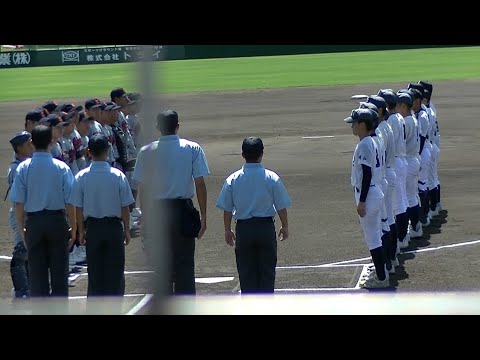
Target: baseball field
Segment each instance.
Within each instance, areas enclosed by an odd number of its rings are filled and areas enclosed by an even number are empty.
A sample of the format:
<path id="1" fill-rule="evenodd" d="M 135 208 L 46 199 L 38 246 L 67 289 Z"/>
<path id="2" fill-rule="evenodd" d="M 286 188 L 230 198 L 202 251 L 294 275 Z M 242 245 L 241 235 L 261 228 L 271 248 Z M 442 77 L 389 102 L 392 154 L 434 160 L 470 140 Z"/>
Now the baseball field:
<path id="1" fill-rule="evenodd" d="M 370 258 L 356 213 L 350 182 L 351 159 L 357 139 L 343 120 L 357 104 L 350 99 L 352 94 L 374 94 L 381 88 L 404 89 L 409 82 L 428 80 L 435 85 L 432 100 L 436 105 L 441 136 L 441 149 L 439 165 L 443 211 L 424 231 L 424 239 L 416 240 L 399 256 L 401 266 L 390 279 L 391 287 L 383 292 L 449 292 L 480 291 L 480 236 L 478 184 L 480 173 L 477 144 L 480 133 L 477 108 L 480 95 L 480 47 L 388 51 L 249 58 L 172 61 L 154 64 L 154 82 L 158 95 L 156 110 L 171 108 L 179 112 L 181 125 L 180 135 L 198 142 L 204 147 L 212 174 L 206 179 L 208 192 L 208 229 L 203 239 L 197 241 L 196 254 L 197 291 L 199 295 L 237 294 L 238 280 L 233 249 L 224 243 L 222 213 L 214 207 L 225 177 L 242 166 L 241 143 L 246 136 L 260 136 L 265 144 L 264 165 L 278 173 L 284 181 L 294 204 L 289 211 L 290 238 L 278 245 L 278 265 L 276 287 L 279 293 L 305 294 L 345 293 L 362 296 L 369 291 L 358 288 L 358 281 Z M 71 101 L 83 105 L 88 96 L 107 99 L 112 88 L 123 85 L 127 91 L 137 90 L 137 64 L 73 66 L 0 70 L 0 166 L 3 171 L 0 183 L 0 194 L 6 192 L 6 175 L 12 152 L 8 139 L 16 132 L 22 129 L 26 113 L 46 100 Z M 151 276 L 141 245 L 140 237 L 135 237 L 127 248 L 126 265 L 126 301 L 124 311 L 139 310 L 138 304 L 152 291 Z M 0 212 L 0 296 L 5 309 L 10 309 L 12 287 L 9 271 L 9 259 L 12 249 L 7 218 L 9 202 L 3 202 Z M 72 303 L 82 307 L 82 298 L 86 293 L 87 276 L 82 272 L 70 288 Z M 159 134 L 149 134 L 152 141 Z"/>

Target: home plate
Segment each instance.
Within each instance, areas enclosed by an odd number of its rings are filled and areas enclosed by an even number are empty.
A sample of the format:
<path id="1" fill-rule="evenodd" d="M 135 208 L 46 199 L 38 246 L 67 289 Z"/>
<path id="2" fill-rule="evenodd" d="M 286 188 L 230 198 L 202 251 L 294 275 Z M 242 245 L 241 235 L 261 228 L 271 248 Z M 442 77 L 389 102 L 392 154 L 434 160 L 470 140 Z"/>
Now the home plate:
<path id="1" fill-rule="evenodd" d="M 208 277 L 206 278 L 196 278 L 195 281 L 197 283 L 212 284 L 216 283 L 232 281 L 235 278 L 233 277 Z"/>

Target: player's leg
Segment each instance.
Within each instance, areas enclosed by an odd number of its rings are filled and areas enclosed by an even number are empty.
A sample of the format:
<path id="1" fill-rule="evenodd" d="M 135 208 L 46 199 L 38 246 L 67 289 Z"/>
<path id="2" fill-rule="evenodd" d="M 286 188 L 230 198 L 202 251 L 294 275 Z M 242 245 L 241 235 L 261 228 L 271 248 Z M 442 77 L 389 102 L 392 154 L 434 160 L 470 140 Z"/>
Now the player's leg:
<path id="1" fill-rule="evenodd" d="M 400 199 L 402 212 L 396 215 L 397 230 L 397 236 L 399 244 L 400 250 L 408 247 L 410 239 L 408 233 L 408 217 L 407 213 L 408 203 L 406 195 L 406 186 L 407 168 L 407 164 L 406 159 L 399 158 L 399 162 L 397 176 L 397 181 L 399 185 L 401 197 Z"/>
<path id="2" fill-rule="evenodd" d="M 12 207 L 9 211 L 9 222 L 13 237 L 14 243 L 14 248 L 10 265 L 10 270 L 14 291 L 15 298 L 25 298 L 30 297 L 27 266 L 28 268 L 27 255 L 27 251 L 24 245 L 18 228 L 14 210 Z"/>
<path id="3" fill-rule="evenodd" d="M 420 163 L 416 157 L 409 157 L 407 161 L 408 165 L 407 174 L 407 180 L 406 184 L 408 204 L 407 213 L 408 217 L 410 221 L 410 225 L 409 232 L 410 238 L 418 238 L 423 236 L 422 226 L 419 222 L 420 212 L 420 208 L 418 198 L 418 180 L 420 167 Z"/>
<path id="4" fill-rule="evenodd" d="M 390 231 L 388 251 L 388 258 L 393 266 L 394 268 L 399 265 L 398 261 L 396 257 L 397 241 L 397 234 L 394 211 L 394 201 L 393 199 L 395 190 L 396 182 L 396 176 L 395 172 L 393 168 L 387 168 L 386 172 L 386 176 L 388 185 L 385 194 L 385 205 L 387 213 L 387 224 L 389 227 Z"/>

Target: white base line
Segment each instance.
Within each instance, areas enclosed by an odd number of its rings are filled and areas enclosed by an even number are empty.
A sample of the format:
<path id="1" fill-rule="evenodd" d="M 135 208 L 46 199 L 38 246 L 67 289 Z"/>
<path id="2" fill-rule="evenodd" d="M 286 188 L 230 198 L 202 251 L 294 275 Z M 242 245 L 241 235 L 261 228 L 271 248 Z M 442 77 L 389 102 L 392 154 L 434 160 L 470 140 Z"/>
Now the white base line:
<path id="1" fill-rule="evenodd" d="M 274 292 L 307 292 L 326 291 L 352 291 L 359 290 L 356 288 L 305 288 L 301 289 L 275 289 Z"/>
<path id="2" fill-rule="evenodd" d="M 355 288 L 356 289 L 361 289 L 360 284 L 362 280 L 366 274 L 368 269 L 368 265 L 363 265 L 363 268 L 356 285 Z"/>
<path id="3" fill-rule="evenodd" d="M 306 137 L 302 137 L 302 139 L 316 139 L 331 138 L 335 138 L 335 136 L 308 136 Z"/>
<path id="4" fill-rule="evenodd" d="M 76 300 L 85 299 L 88 297 L 86 296 L 69 296 L 68 300 Z M 147 294 L 125 294 L 124 297 L 139 297 L 144 296 Z"/>
<path id="5" fill-rule="evenodd" d="M 11 260 L 12 258 L 13 257 L 0 255 L 0 259 Z"/>
<path id="6" fill-rule="evenodd" d="M 153 294 L 146 294 L 142 300 L 135 306 L 131 309 L 130 310 L 126 315 L 134 315 L 140 311 L 151 299 L 153 296 Z"/>
<path id="7" fill-rule="evenodd" d="M 300 269 L 312 267 L 312 266 L 318 268 L 327 268 L 346 267 L 357 267 L 367 265 L 365 264 L 325 264 L 321 265 L 307 265 L 287 266 L 282 266 L 276 267 L 277 270 L 288 269 Z"/>

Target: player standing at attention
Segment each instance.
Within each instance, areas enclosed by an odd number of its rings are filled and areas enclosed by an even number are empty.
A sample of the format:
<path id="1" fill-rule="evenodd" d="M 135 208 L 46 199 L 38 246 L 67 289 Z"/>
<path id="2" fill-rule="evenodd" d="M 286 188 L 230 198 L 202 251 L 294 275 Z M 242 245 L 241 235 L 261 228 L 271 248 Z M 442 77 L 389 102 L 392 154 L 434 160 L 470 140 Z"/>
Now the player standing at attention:
<path id="1" fill-rule="evenodd" d="M 373 123 L 375 116 L 374 111 L 367 109 L 356 109 L 352 111 L 351 116 L 343 120 L 347 123 L 352 124 L 352 130 L 354 135 L 359 137 L 360 142 L 356 145 L 352 162 L 352 166 L 351 183 L 353 187 L 358 214 L 364 237 L 371 254 L 375 269 L 375 273 L 364 282 L 363 287 L 368 288 L 384 288 L 389 286 L 389 277 L 385 266 L 385 262 L 381 239 L 381 206 L 384 196 L 382 191 L 378 182 L 381 176 L 377 145 L 370 135 L 369 135 L 373 128 Z"/>

